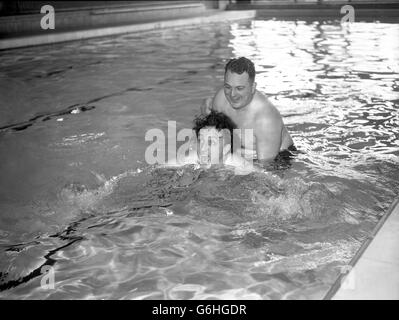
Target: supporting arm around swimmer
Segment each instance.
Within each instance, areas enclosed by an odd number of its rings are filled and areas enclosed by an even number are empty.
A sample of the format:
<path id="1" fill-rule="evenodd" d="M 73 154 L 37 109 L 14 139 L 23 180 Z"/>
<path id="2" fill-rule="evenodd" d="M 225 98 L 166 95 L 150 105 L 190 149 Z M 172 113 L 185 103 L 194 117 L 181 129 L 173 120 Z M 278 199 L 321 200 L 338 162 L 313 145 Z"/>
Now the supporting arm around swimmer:
<path id="1" fill-rule="evenodd" d="M 213 97 L 209 97 L 205 99 L 204 99 L 200 107 L 201 113 L 202 115 L 206 115 L 210 114 L 213 108 Z"/>

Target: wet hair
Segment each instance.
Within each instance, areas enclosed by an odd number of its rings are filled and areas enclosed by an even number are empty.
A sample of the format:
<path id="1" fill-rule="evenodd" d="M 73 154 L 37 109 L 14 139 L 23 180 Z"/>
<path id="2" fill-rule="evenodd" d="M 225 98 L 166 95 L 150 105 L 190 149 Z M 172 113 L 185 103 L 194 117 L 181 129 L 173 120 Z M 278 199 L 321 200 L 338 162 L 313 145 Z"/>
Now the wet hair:
<path id="1" fill-rule="evenodd" d="M 255 68 L 253 62 L 248 59 L 244 57 L 241 57 L 237 59 L 233 59 L 229 60 L 225 67 L 225 73 L 227 73 L 227 71 L 238 74 L 242 74 L 245 72 L 247 72 L 252 83 L 255 79 Z"/>
<path id="2" fill-rule="evenodd" d="M 237 126 L 228 116 L 223 113 L 212 110 L 211 109 L 211 113 L 207 115 L 196 116 L 194 120 L 194 125 L 193 129 L 195 132 L 198 139 L 199 133 L 202 128 L 207 127 L 215 127 L 219 131 L 227 128 L 230 132 L 231 140 L 231 153 L 233 150 L 233 130 L 237 128 Z"/>

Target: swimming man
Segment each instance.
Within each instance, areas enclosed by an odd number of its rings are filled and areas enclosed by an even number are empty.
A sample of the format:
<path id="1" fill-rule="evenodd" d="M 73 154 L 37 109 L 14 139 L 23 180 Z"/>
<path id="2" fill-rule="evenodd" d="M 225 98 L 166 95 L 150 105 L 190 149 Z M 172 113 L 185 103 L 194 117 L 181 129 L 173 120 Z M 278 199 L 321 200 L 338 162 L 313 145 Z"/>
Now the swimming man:
<path id="1" fill-rule="evenodd" d="M 190 141 L 190 149 L 189 156 L 167 163 L 173 166 L 178 165 L 195 164 L 207 166 L 218 165 L 230 166 L 234 168 L 236 174 L 247 174 L 254 171 L 259 170 L 251 163 L 235 153 L 234 148 L 233 141 L 236 141 L 233 130 L 237 128 L 235 124 L 229 117 L 222 113 L 213 110 L 207 115 L 201 115 L 195 118 L 193 130 L 195 134 Z"/>

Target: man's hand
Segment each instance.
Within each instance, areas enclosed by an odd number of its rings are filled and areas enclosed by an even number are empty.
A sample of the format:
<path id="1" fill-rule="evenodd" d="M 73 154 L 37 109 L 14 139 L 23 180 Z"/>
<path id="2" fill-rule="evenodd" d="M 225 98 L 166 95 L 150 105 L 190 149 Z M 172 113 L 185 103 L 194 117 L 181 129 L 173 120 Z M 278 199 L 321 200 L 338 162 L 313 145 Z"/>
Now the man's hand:
<path id="1" fill-rule="evenodd" d="M 209 98 L 204 99 L 202 104 L 200 108 L 201 112 L 201 114 L 205 115 L 210 114 L 210 113 L 212 109 L 213 103 L 213 98 L 211 97 L 207 97 Z"/>

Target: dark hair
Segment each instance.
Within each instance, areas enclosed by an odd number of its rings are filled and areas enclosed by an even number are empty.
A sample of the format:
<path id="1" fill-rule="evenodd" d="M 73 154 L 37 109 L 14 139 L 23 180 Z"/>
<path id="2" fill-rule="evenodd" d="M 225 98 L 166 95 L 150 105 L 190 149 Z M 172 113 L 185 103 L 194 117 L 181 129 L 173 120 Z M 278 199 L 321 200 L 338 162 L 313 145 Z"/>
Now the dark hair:
<path id="1" fill-rule="evenodd" d="M 254 82 L 255 78 L 255 68 L 253 62 L 248 59 L 244 57 L 241 57 L 237 59 L 233 59 L 229 60 L 225 67 L 225 72 L 230 71 L 234 73 L 241 74 L 245 72 L 247 72 L 251 81 Z"/>
<path id="2" fill-rule="evenodd" d="M 193 130 L 194 130 L 198 139 L 199 135 L 199 132 L 202 128 L 207 127 L 214 127 L 218 130 L 228 129 L 230 131 L 231 141 L 231 152 L 233 152 L 233 130 L 237 128 L 237 126 L 228 116 L 223 113 L 212 110 L 211 109 L 211 113 L 207 115 L 196 116 L 194 120 L 194 126 Z"/>

